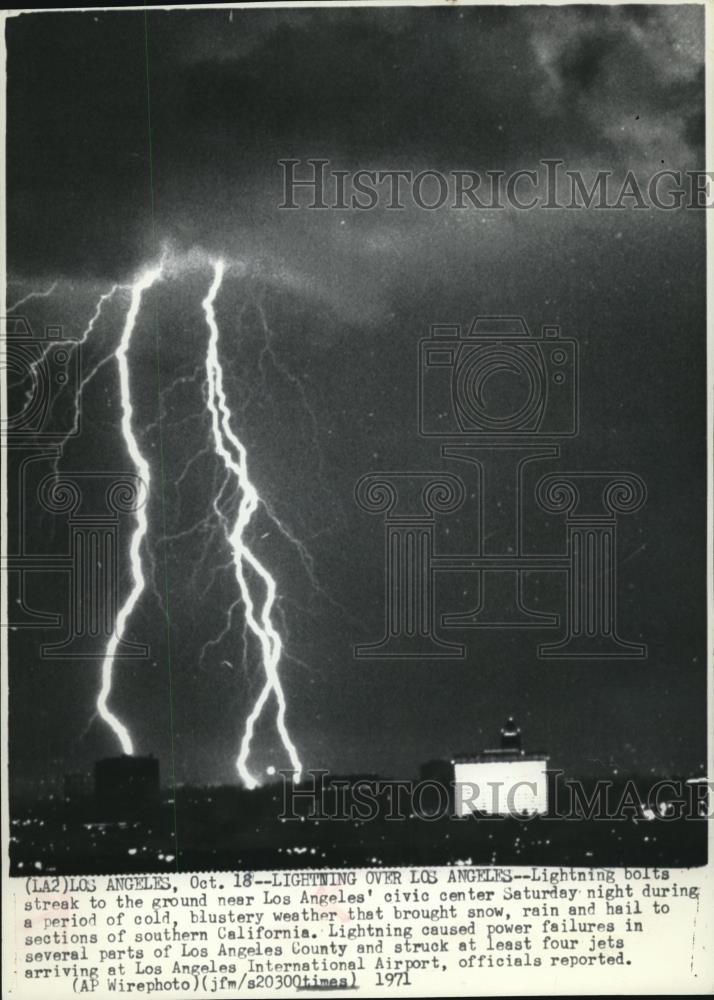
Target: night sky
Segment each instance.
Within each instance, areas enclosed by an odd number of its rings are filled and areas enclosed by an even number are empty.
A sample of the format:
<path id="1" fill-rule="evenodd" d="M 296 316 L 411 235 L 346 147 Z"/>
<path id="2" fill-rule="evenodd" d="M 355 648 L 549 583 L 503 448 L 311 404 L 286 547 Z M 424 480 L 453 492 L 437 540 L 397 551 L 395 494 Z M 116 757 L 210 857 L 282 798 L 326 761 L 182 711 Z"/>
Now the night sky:
<path id="1" fill-rule="evenodd" d="M 215 523 L 205 522 L 220 479 L 201 390 L 207 331 L 201 305 L 211 280 L 208 258 L 219 253 L 237 263 L 216 302 L 227 388 L 253 480 L 273 511 L 309 552 L 312 570 L 262 513 L 250 538 L 279 585 L 289 727 L 306 767 L 407 776 L 424 760 L 492 745 L 507 714 L 520 721 L 526 743 L 571 772 L 699 773 L 705 759 L 705 221 L 703 211 L 613 211 L 280 211 L 280 158 L 326 157 L 336 169 L 533 169 L 541 157 L 561 157 L 569 168 L 631 170 L 644 178 L 658 169 L 701 169 L 703 161 L 703 7 L 222 10 L 21 15 L 7 22 L 8 70 L 7 182 L 10 300 L 58 281 L 54 294 L 29 301 L 24 311 L 35 330 L 50 322 L 78 337 L 104 291 L 131 278 L 168 243 L 177 259 L 197 247 L 194 266 L 173 272 L 146 296 L 130 354 L 137 435 L 154 473 L 147 552 L 160 591 L 168 585 L 169 624 L 149 586 L 130 622 L 129 637 L 150 644 L 151 658 L 117 665 L 112 707 L 131 729 L 139 752 L 159 755 L 165 776 L 198 782 L 231 781 L 243 722 L 263 681 L 253 647 L 242 666 L 241 608 L 235 609 L 232 632 L 201 656 L 201 646 L 220 632 L 236 593 L 226 545 Z M 544 472 L 571 469 L 636 471 L 647 483 L 650 498 L 642 512 L 620 521 L 619 615 L 622 638 L 648 643 L 648 660 L 538 662 L 535 646 L 555 637 L 542 631 L 452 632 L 469 650 L 464 662 L 354 661 L 351 647 L 383 636 L 382 525 L 354 503 L 354 482 L 370 470 L 450 470 L 470 483 L 468 466 L 440 459 L 438 445 L 417 434 L 418 343 L 433 322 L 465 324 L 488 313 L 523 314 L 532 328 L 557 323 L 581 348 L 581 433 Z M 107 726 L 93 718 L 99 662 L 40 660 L 37 647 L 60 633 L 15 630 L 11 635 L 11 763 L 18 785 L 84 767 L 119 748 Z M 67 446 L 61 471 L 131 471 L 120 435 L 116 368 L 110 362 L 92 382 L 82 403 L 82 436 Z M 129 300 L 119 292 L 103 312 L 82 358 L 87 367 L 115 349 Z M 256 774 L 288 763 L 275 733 L 271 703 L 259 727 L 251 764 Z M 65 529 L 28 500 L 31 551 L 61 551 Z M 32 578 L 27 597 L 36 608 L 64 608 L 63 582 L 46 575 Z M 440 611 L 469 609 L 474 594 L 466 575 L 444 587 L 463 607 L 438 601 Z M 531 596 L 559 610 L 563 589 L 536 579 Z M 72 400 L 65 394 L 51 411 L 60 425 L 68 419 Z M 446 517 L 436 529 L 439 551 L 451 551 Z M 468 536 L 466 510 L 451 520 Z"/>

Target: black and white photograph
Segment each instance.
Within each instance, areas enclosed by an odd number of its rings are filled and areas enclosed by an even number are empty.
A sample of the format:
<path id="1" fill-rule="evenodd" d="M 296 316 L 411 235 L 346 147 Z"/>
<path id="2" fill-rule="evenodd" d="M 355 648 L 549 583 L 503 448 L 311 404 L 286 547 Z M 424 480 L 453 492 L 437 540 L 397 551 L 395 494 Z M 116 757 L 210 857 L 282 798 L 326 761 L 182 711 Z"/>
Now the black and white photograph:
<path id="1" fill-rule="evenodd" d="M 6 859 L 11 878 L 446 866 L 522 866 L 546 880 L 550 869 L 701 869 L 708 860 L 707 589 L 707 208 L 712 199 L 705 161 L 705 10 L 702 4 L 503 6 L 451 4 L 20 10 L 6 16 L 6 290 L 3 317 L 4 646 L 7 720 Z"/>

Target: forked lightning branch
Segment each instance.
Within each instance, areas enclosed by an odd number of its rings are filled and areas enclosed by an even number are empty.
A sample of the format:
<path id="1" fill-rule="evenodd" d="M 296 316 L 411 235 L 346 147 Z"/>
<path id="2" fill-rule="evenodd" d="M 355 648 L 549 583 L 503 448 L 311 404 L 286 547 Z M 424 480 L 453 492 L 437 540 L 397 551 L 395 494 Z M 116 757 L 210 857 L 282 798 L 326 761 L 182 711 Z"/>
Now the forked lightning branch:
<path id="1" fill-rule="evenodd" d="M 243 607 L 244 629 L 241 656 L 246 656 L 245 629 L 255 640 L 264 681 L 247 714 L 235 766 L 244 785 L 250 789 L 260 784 L 249 764 L 257 724 L 273 699 L 276 707 L 276 729 L 297 783 L 302 775 L 302 762 L 288 728 L 286 699 L 280 672 L 285 653 L 283 641 L 276 620 L 278 593 L 276 580 L 246 539 L 256 511 L 261 504 L 272 525 L 297 550 L 310 581 L 314 581 L 311 560 L 302 542 L 280 521 L 249 478 L 247 450 L 234 429 L 235 418 L 226 391 L 220 353 L 220 335 L 215 306 L 226 272 L 232 267 L 240 271 L 243 265 L 200 256 L 199 266 L 209 272 L 206 296 L 201 303 L 208 333 L 204 365 L 203 396 L 210 421 L 210 446 L 223 471 L 222 481 L 212 501 L 212 514 L 230 554 L 237 597 L 230 603 L 221 639 L 231 632 L 232 615 L 237 602 Z M 61 349 L 67 354 L 90 339 L 105 304 L 120 290 L 130 297 L 115 351 L 107 353 L 75 384 L 73 424 L 64 435 L 55 436 L 58 447 L 53 462 L 54 486 L 59 482 L 59 467 L 65 443 L 78 431 L 83 391 L 101 368 L 114 361 L 121 412 L 120 431 L 125 451 L 140 486 L 138 501 L 131 507 L 133 522 L 126 558 L 130 571 L 130 588 L 118 597 L 114 627 L 103 651 L 96 708 L 98 717 L 111 729 L 123 754 L 131 756 L 136 752 L 129 724 L 112 707 L 113 686 L 121 648 L 126 645 L 131 618 L 146 592 L 154 556 L 148 552 L 149 510 L 152 501 L 163 502 L 159 493 L 163 475 L 153 469 L 141 444 L 134 412 L 132 350 L 145 294 L 164 279 L 196 266 L 196 253 L 180 259 L 165 250 L 159 262 L 145 267 L 130 285 L 115 285 L 99 297 L 88 324 L 78 340 L 64 342 Z M 48 339 L 28 365 L 31 385 L 35 384 L 56 342 Z M 31 291 L 8 308 L 11 314 L 31 299 L 50 297 L 57 282 L 44 290 Z M 236 511 L 226 511 L 225 497 L 238 496 Z"/>

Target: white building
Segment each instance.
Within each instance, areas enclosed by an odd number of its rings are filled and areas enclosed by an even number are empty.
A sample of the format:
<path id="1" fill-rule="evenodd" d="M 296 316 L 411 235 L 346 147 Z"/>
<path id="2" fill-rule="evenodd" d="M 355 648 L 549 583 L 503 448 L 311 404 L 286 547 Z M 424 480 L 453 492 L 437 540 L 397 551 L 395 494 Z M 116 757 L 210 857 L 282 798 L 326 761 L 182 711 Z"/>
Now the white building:
<path id="1" fill-rule="evenodd" d="M 477 812 L 494 815 L 526 815 L 545 814 L 548 810 L 548 790 L 547 757 L 542 754 L 527 754 L 521 749 L 521 731 L 510 718 L 501 731 L 501 747 L 476 756 L 460 756 L 452 759 L 455 807 L 456 816 L 464 816 Z"/>

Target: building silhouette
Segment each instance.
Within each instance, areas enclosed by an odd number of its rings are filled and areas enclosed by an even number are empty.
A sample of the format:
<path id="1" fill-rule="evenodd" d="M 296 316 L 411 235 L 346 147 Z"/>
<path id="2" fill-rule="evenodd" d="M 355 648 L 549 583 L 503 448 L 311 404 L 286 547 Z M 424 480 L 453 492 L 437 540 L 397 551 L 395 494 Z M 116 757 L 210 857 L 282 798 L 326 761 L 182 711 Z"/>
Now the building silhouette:
<path id="1" fill-rule="evenodd" d="M 158 808 L 160 803 L 159 762 L 155 757 L 122 756 L 96 761 L 94 795 L 98 819 L 115 820 L 137 817 L 145 818 Z"/>

